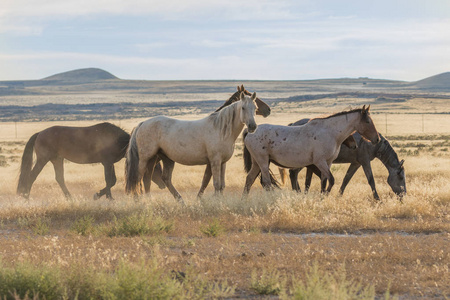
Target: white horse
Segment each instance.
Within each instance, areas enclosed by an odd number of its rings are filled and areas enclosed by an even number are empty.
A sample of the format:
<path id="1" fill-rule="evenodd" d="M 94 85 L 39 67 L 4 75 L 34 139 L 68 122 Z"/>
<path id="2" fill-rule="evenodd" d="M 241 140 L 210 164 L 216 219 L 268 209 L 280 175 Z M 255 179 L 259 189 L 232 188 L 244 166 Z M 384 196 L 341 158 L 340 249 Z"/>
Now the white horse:
<path id="1" fill-rule="evenodd" d="M 356 131 L 369 140 L 374 144 L 378 143 L 380 139 L 377 131 L 369 114 L 369 108 L 364 108 L 342 112 L 323 118 L 316 118 L 301 126 L 280 126 L 268 124 L 261 124 L 253 134 L 244 134 L 244 156 L 245 168 L 248 174 L 246 180 L 243 196 L 247 195 L 257 176 L 261 172 L 263 186 L 267 189 L 271 189 L 271 178 L 269 170 L 269 163 L 272 162 L 280 167 L 292 169 L 315 165 L 321 172 L 322 192 L 325 192 L 325 179 L 329 182 L 327 192 L 329 192 L 334 184 L 334 178 L 330 171 L 331 162 L 339 155 L 340 146 L 347 137 Z"/>
<path id="2" fill-rule="evenodd" d="M 251 97 L 247 96 L 242 92 L 240 96 L 240 100 L 202 119 L 193 121 L 179 120 L 162 116 L 155 117 L 139 124 L 132 134 L 126 156 L 126 192 L 135 194 L 139 193 L 139 183 L 148 167 L 149 177 L 157 161 L 161 159 L 163 163 L 163 171 L 162 178 L 169 190 L 176 199 L 182 202 L 182 197 L 172 184 L 171 179 L 175 162 L 185 165 L 210 165 L 216 193 L 222 193 L 225 186 L 225 174 L 226 162 L 232 157 L 235 142 L 245 125 L 249 132 L 255 132 L 257 125 L 254 119 L 256 107 L 255 102 L 257 93 L 253 93 Z"/>

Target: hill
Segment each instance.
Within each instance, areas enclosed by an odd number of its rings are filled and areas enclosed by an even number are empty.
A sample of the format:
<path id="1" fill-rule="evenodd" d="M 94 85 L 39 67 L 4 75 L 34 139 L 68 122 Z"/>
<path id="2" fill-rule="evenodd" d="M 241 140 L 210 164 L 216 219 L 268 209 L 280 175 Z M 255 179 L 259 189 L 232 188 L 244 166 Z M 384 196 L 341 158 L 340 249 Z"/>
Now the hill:
<path id="1" fill-rule="evenodd" d="M 415 86 L 422 89 L 428 89 L 445 90 L 449 90 L 450 88 L 450 72 L 446 72 L 441 74 L 440 74 L 429 77 L 415 82 Z"/>
<path id="2" fill-rule="evenodd" d="M 101 69 L 95 68 L 86 68 L 84 69 L 79 69 L 66 72 L 60 73 L 47 77 L 41 80 L 50 81 L 58 81 L 76 83 L 82 83 L 103 80 L 120 79 L 108 72 Z"/>

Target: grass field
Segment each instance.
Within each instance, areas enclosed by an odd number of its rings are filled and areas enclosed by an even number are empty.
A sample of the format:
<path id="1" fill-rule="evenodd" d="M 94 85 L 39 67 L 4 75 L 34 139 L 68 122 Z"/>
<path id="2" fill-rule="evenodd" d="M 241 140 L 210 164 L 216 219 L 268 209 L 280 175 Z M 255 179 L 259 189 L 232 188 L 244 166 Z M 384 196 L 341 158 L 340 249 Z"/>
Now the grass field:
<path id="1" fill-rule="evenodd" d="M 186 201 L 186 207 L 179 206 L 166 189 L 160 190 L 153 184 L 151 197 L 145 196 L 136 201 L 124 193 L 123 160 L 116 165 L 118 181 L 112 192 L 115 200 L 92 200 L 93 194 L 104 186 L 102 165 L 77 165 L 66 161 L 65 176 L 67 185 L 74 197 L 67 201 L 55 181 L 52 165 L 46 166 L 33 187 L 30 200 L 15 196 L 19 162 L 25 142 L 33 133 L 55 124 L 54 122 L 0 124 L 0 294 L 12 299 L 37 298 L 55 299 L 120 298 L 254 298 L 276 295 L 284 299 L 361 299 L 386 298 L 414 299 L 425 298 L 448 299 L 450 295 L 449 253 L 450 245 L 450 148 L 449 118 L 445 115 L 425 115 L 425 131 L 422 126 L 422 116 L 412 114 L 388 115 L 386 132 L 384 114 L 374 114 L 375 124 L 393 145 L 405 165 L 408 193 L 400 203 L 387 184 L 387 171 L 378 159 L 372 162 L 377 188 L 382 201 L 375 204 L 363 172 L 358 171 L 342 196 L 338 196 L 338 188 L 347 169 L 346 165 L 334 165 L 332 171 L 336 179 L 336 185 L 329 196 L 319 194 L 319 183 L 316 178 L 309 194 L 296 194 L 286 187 L 272 192 L 264 192 L 259 184 L 255 183 L 247 200 L 240 200 L 245 178 L 241 153 L 242 145 L 239 139 L 234 156 L 228 163 L 224 196 L 215 199 L 211 185 L 206 189 L 204 200 L 195 199 L 205 168 L 175 165 L 173 182 Z M 269 121 L 258 117 L 257 122 L 284 124 L 312 115 L 275 110 Z M 130 131 L 141 120 L 133 119 L 115 122 Z M 59 124 L 84 126 L 96 123 L 78 121 Z"/>

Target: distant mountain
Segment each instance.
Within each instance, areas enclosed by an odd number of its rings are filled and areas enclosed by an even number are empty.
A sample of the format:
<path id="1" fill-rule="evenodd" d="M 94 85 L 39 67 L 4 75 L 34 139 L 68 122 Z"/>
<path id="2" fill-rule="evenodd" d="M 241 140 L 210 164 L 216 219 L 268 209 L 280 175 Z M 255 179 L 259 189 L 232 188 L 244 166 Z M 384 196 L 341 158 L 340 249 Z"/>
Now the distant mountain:
<path id="1" fill-rule="evenodd" d="M 98 68 L 87 68 L 83 69 L 79 69 L 61 73 L 50 76 L 41 80 L 50 81 L 58 81 L 76 83 L 83 83 L 102 80 L 120 79 L 108 72 Z"/>
<path id="2" fill-rule="evenodd" d="M 418 81 L 413 84 L 417 86 L 422 89 L 430 89 L 449 90 L 450 88 L 450 72 L 446 72 L 441 74 L 440 74 L 429 77 Z"/>

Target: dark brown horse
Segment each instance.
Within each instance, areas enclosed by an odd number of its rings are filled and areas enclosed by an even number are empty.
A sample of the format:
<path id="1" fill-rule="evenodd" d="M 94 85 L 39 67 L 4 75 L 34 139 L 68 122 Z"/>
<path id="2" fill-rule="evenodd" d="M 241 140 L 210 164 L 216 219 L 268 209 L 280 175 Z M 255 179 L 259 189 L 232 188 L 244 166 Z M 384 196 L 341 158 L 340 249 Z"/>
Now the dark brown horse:
<path id="1" fill-rule="evenodd" d="M 54 167 L 56 180 L 67 198 L 71 196 L 65 184 L 64 177 L 64 168 L 63 163 L 64 159 L 80 164 L 101 163 L 104 167 L 106 185 L 107 186 L 94 195 L 95 200 L 106 194 L 106 198 L 112 198 L 111 193 L 111 187 L 115 185 L 116 179 L 114 164 L 124 157 L 130 139 L 130 135 L 122 129 L 110 123 L 106 122 L 87 127 L 78 127 L 54 126 L 46 129 L 33 135 L 26 144 L 21 163 L 19 180 L 17 190 L 17 194 L 21 195 L 28 198 L 33 184 L 39 174 L 47 163 L 51 161 Z M 161 179 L 161 166 L 155 168 L 156 175 L 153 179 L 161 189 L 165 187 Z M 33 168 L 33 152 L 36 152 L 36 162 Z M 147 175 L 143 181 L 150 181 Z"/>
<path id="2" fill-rule="evenodd" d="M 358 148 L 350 148 L 344 144 L 341 147 L 338 156 L 332 163 L 350 163 L 350 164 L 339 191 L 342 194 L 350 180 L 358 169 L 362 166 L 375 199 L 379 201 L 379 196 L 377 192 L 370 162 L 375 158 L 378 158 L 388 170 L 389 174 L 387 181 L 393 192 L 400 197 L 406 193 L 405 173 L 403 165 L 404 160 L 399 160 L 397 154 L 390 144 L 389 141 L 380 134 L 380 142 L 375 145 L 364 139 L 358 133 L 354 133 L 353 137 L 358 144 Z M 307 173 L 305 181 L 305 192 L 309 189 L 313 173 L 320 177 L 320 171 L 313 165 L 307 167 Z M 289 170 L 289 176 L 293 190 L 300 191 L 300 187 L 298 183 L 298 174 L 302 168 Z M 300 126 L 307 123 L 310 119 L 303 119 L 293 123 L 288 126 Z M 284 179 L 284 169 L 280 169 L 281 174 Z"/>

